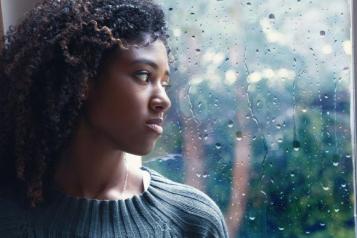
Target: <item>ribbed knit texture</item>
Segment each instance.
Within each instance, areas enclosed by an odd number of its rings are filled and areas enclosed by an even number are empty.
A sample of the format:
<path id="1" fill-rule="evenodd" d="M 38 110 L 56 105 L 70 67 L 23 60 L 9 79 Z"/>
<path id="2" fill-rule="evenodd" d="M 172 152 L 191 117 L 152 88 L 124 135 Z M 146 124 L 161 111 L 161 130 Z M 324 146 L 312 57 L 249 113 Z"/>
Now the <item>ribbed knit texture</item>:
<path id="1" fill-rule="evenodd" d="M 55 238 L 79 237 L 112 238 L 122 237 L 139 238 L 158 238 L 181 237 L 197 238 L 204 237 L 224 238 L 228 237 L 227 227 L 222 214 L 218 206 L 208 195 L 193 187 L 172 181 L 153 169 L 144 166 L 140 168 L 150 172 L 151 176 L 149 187 L 141 194 L 127 199 L 117 200 L 101 200 L 73 197 L 61 192 L 54 190 L 51 201 L 38 207 L 27 210 L 20 209 L 14 202 L 0 199 L 0 237 Z"/>

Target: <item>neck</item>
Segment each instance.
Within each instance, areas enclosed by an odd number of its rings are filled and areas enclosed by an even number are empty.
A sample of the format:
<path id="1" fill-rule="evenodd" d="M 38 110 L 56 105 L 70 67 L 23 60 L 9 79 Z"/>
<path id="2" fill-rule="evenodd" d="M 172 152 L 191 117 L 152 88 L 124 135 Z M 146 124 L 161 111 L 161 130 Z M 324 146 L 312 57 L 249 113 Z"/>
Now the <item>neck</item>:
<path id="1" fill-rule="evenodd" d="M 55 183 L 65 192 L 71 195 L 79 197 L 99 198 L 107 199 L 113 197 L 118 198 L 122 191 L 127 170 L 124 159 L 125 153 L 116 149 L 101 135 L 91 130 L 85 124 L 81 123 L 74 137 L 69 146 L 64 152 L 55 172 Z"/>

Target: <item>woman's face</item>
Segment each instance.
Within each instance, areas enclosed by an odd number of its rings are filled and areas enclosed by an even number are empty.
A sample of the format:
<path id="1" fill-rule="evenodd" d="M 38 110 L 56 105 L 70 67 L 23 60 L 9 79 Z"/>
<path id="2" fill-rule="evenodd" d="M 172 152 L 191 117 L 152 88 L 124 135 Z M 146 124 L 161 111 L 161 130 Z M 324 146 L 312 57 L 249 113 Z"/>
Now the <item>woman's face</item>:
<path id="1" fill-rule="evenodd" d="M 123 50 L 117 54 L 117 57 L 109 63 L 100 78 L 100 82 L 98 86 L 90 88 L 86 107 L 87 113 L 87 121 L 96 136 L 98 136 L 112 144 L 114 148 L 133 154 L 140 155 L 145 155 L 151 151 L 160 135 L 160 127 L 148 125 L 148 120 L 158 118 L 163 118 L 165 113 L 171 106 L 171 102 L 166 93 L 165 85 L 169 84 L 169 66 L 166 48 L 162 41 L 158 40 L 147 46 L 136 48 L 132 47 L 128 50 Z"/>

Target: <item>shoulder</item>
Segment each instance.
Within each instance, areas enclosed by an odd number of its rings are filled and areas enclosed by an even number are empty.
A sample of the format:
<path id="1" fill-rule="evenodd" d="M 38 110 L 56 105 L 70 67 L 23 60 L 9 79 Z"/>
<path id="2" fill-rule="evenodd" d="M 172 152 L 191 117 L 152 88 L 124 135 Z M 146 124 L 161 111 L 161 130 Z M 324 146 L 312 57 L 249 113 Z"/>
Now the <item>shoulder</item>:
<path id="1" fill-rule="evenodd" d="M 200 233 L 201 237 L 228 237 L 227 229 L 223 214 L 215 201 L 206 194 L 198 189 L 194 187 L 174 181 L 166 177 L 155 170 L 149 169 L 151 173 L 151 185 L 150 183 L 151 190 L 158 198 L 162 199 L 162 206 L 175 210 L 175 214 L 179 215 L 182 223 L 186 223 L 186 228 L 187 226 L 191 232 L 196 231 Z"/>

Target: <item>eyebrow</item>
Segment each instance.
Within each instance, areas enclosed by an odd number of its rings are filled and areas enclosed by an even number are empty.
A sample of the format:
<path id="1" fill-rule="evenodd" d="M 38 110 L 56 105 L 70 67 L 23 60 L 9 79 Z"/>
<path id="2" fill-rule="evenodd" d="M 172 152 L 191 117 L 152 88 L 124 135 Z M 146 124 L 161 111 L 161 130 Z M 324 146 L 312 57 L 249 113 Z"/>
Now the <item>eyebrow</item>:
<path id="1" fill-rule="evenodd" d="M 135 60 L 130 64 L 145 64 L 149 65 L 156 70 L 158 70 L 159 67 L 158 66 L 156 63 L 150 60 L 146 59 L 137 59 L 139 60 Z M 170 75 L 170 73 L 167 69 L 165 72 L 165 75 L 169 77 Z"/>

